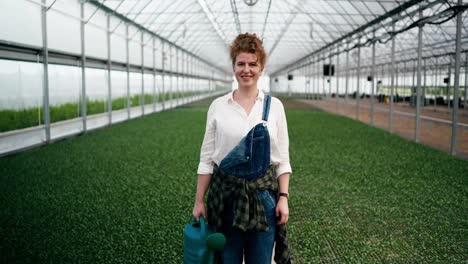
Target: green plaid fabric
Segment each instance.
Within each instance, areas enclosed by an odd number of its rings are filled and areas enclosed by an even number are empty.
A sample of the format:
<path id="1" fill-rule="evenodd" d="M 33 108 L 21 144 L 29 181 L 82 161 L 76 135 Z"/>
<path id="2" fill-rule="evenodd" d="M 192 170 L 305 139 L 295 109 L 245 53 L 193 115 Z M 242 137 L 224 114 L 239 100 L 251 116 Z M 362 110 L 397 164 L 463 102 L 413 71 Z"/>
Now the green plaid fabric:
<path id="1" fill-rule="evenodd" d="M 241 178 L 227 174 L 215 166 L 209 189 L 207 200 L 207 216 L 209 225 L 215 232 L 219 232 L 222 227 L 222 217 L 224 209 L 224 202 L 228 199 L 235 199 L 234 207 L 235 209 L 233 222 L 233 226 L 245 231 L 264 232 L 269 230 L 263 205 L 258 195 L 257 190 L 270 190 L 278 194 L 278 182 L 276 178 L 276 165 L 270 165 L 266 173 L 254 181 L 247 181 Z M 281 264 L 292 263 L 288 242 L 286 224 L 276 226 L 275 239 L 276 244 L 275 249 L 275 255 L 274 259 L 276 263 Z M 217 257 L 215 263 L 221 263 L 221 259 Z"/>

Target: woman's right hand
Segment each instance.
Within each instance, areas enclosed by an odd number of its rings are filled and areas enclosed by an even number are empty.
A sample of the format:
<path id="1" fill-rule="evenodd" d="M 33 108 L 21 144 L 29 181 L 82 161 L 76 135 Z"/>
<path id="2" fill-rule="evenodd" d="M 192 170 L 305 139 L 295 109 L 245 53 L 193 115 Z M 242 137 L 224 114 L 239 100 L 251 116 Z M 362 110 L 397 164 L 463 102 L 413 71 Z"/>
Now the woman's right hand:
<path id="1" fill-rule="evenodd" d="M 199 221 L 200 214 L 201 215 L 202 215 L 206 221 L 207 218 L 205 206 L 203 201 L 200 202 L 196 201 L 194 206 L 193 211 L 192 213 L 194 218 L 198 221 Z"/>

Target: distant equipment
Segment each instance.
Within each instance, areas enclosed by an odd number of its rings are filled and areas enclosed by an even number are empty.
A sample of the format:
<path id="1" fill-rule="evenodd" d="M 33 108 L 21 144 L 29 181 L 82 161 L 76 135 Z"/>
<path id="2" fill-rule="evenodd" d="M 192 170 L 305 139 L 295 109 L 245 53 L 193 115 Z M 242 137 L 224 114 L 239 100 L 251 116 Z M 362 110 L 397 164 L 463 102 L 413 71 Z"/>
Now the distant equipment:
<path id="1" fill-rule="evenodd" d="M 335 72 L 334 65 L 332 64 L 324 64 L 323 67 L 323 72 L 324 76 L 334 76 L 334 70 Z"/>
<path id="2" fill-rule="evenodd" d="M 443 80 L 444 84 L 448 84 L 449 82 L 449 78 L 447 77 L 446 76 Z"/>
<path id="3" fill-rule="evenodd" d="M 288 80 L 293 80 L 293 75 L 292 74 L 288 74 Z"/>
<path id="4" fill-rule="evenodd" d="M 373 82 L 373 76 L 367 76 L 367 81 L 371 82 L 372 80 Z"/>

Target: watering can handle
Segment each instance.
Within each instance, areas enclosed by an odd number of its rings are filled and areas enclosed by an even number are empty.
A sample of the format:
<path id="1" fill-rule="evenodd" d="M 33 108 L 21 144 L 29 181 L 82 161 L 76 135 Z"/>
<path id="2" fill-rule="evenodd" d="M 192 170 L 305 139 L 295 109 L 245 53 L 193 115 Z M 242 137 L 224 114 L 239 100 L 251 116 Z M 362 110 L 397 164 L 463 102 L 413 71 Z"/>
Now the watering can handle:
<path id="1" fill-rule="evenodd" d="M 203 216 L 201 216 L 199 217 L 201 232 L 201 234 L 206 234 L 206 229 L 205 220 Z"/>

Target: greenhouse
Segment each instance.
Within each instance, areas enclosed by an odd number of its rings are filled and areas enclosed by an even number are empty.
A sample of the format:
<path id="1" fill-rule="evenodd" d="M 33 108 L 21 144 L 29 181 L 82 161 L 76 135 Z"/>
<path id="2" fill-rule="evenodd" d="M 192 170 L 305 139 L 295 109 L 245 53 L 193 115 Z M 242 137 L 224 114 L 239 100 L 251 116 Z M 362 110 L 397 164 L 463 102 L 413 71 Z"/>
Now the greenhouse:
<path id="1" fill-rule="evenodd" d="M 270 114 L 277 110 L 273 104 L 278 101 L 285 114 L 288 162 L 290 166 L 289 191 L 285 193 L 289 204 L 289 219 L 286 225 L 292 263 L 468 263 L 468 31 L 468 0 L 283 0 L 1 0 L 0 5 L 0 208 L 0 263 L 190 263 L 185 256 L 184 227 L 192 221 L 197 190 L 197 166 L 201 166 L 213 105 L 223 97 L 241 90 L 246 77 L 236 74 L 238 57 L 233 56 L 235 41 L 242 33 L 255 33 L 266 53 L 266 63 L 261 64 L 258 88 L 272 104 Z M 277 134 L 270 131 L 272 160 L 276 157 Z M 235 129 L 242 126 L 225 114 L 224 118 Z M 250 259 L 246 256 L 245 263 L 264 263 Z"/>

